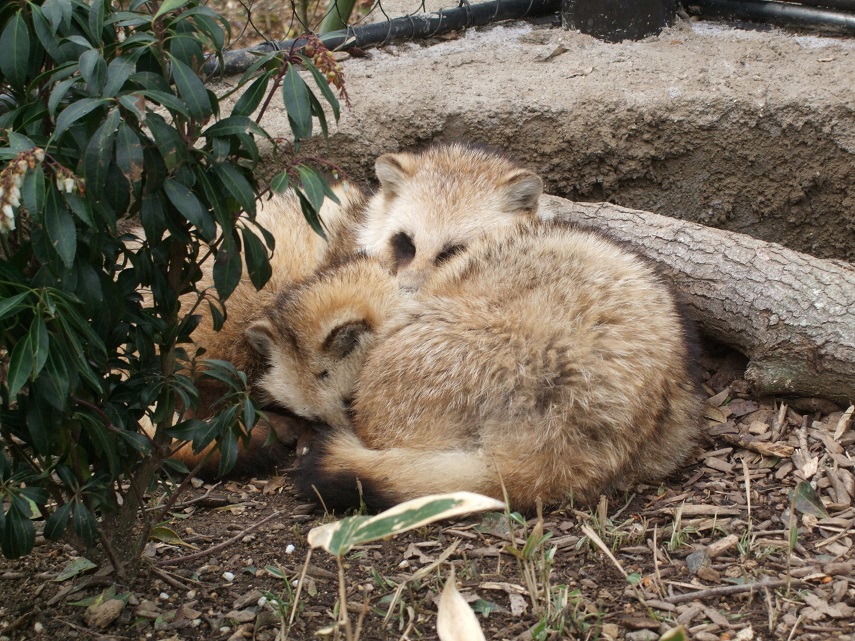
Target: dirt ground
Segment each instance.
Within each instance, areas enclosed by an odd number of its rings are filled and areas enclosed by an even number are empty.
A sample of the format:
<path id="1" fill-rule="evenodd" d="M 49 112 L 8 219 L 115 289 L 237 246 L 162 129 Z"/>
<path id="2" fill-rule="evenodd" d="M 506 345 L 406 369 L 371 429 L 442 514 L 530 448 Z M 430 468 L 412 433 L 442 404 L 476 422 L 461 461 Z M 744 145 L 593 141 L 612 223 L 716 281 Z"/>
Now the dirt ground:
<path id="1" fill-rule="evenodd" d="M 853 41 L 768 31 L 740 31 L 708 23 L 681 22 L 658 38 L 612 46 L 543 25 L 516 23 L 422 44 L 393 45 L 344 62 L 353 103 L 325 151 L 359 181 L 370 182 L 371 162 L 380 153 L 437 139 L 464 138 L 499 145 L 545 176 L 549 192 L 589 200 L 605 200 L 747 232 L 819 255 L 852 259 L 855 122 L 852 115 Z M 364 613 L 362 639 L 436 639 L 436 601 L 453 562 L 462 593 L 477 611 L 487 639 L 652 639 L 680 624 L 698 641 L 855 639 L 855 434 L 845 408 L 814 399 L 755 399 L 748 393 L 740 356 L 711 346 L 704 362 L 709 403 L 705 433 L 695 462 L 659 486 L 641 486 L 593 508 L 567 505 L 545 512 L 544 527 L 556 552 L 549 579 L 555 606 L 548 617 L 534 610 L 519 566 L 505 548 L 512 537 L 504 517 L 485 515 L 443 523 L 354 550 L 345 559 L 348 608 L 354 620 Z M 175 509 L 147 550 L 146 569 L 130 583 L 118 583 L 100 567 L 62 574 L 78 558 L 70 546 L 43 542 L 25 560 L 0 560 L 0 639 L 308 639 L 333 624 L 338 585 L 336 562 L 320 551 L 312 555 L 293 627 L 287 626 L 296 581 L 307 554 L 307 531 L 329 519 L 315 503 L 296 496 L 286 474 L 291 458 L 267 476 L 195 486 Z M 444 562 L 418 579 L 412 577 L 457 544 Z M 615 558 L 608 557 L 582 526 L 588 526 Z M 804 487 L 813 485 L 822 505 Z M 108 605 L 88 607 L 100 596 Z"/>
<path id="2" fill-rule="evenodd" d="M 436 639 L 436 601 L 453 562 L 463 595 L 477 611 L 487 639 L 655 639 L 676 625 L 684 625 L 696 641 L 770 639 L 855 639 L 855 475 L 855 432 L 842 409 L 814 400 L 758 400 L 746 395 L 740 356 L 711 347 L 704 361 L 709 398 L 705 434 L 695 462 L 659 486 L 640 486 L 591 509 L 567 504 L 543 514 L 548 548 L 557 548 L 549 580 L 556 605 L 550 618 L 533 611 L 521 570 L 508 552 L 509 528 L 503 515 L 487 514 L 432 526 L 353 550 L 345 559 L 348 606 L 355 621 L 364 610 L 362 639 Z M 331 625 L 338 587 L 336 562 L 322 551 L 313 552 L 293 627 L 287 627 L 296 581 L 307 555 L 307 531 L 329 519 L 315 503 L 296 496 L 286 474 L 291 458 L 268 476 L 195 486 L 174 509 L 147 549 L 146 569 L 131 583 L 121 583 L 97 567 L 64 578 L 60 573 L 79 558 L 68 545 L 43 543 L 27 559 L 0 562 L 0 639 L 257 639 L 308 639 Z M 87 608 L 99 595 L 117 608 L 107 625 Z M 435 563 L 452 545 L 457 545 L 444 562 L 417 579 L 412 574 Z M 611 560 L 582 529 L 587 525 L 612 553 Z M 800 484 L 804 479 L 812 482 L 824 507 Z M 520 543 L 527 533 L 517 526 L 515 535 Z M 400 585 L 400 600 L 391 600 Z"/>

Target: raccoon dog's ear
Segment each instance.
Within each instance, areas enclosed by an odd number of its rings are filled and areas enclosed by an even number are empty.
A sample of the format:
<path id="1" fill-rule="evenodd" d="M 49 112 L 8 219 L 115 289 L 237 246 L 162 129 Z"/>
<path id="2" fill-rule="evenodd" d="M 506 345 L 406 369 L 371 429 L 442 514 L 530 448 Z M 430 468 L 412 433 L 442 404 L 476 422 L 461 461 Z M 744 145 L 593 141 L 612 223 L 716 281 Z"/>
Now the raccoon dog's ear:
<path id="1" fill-rule="evenodd" d="M 371 331 L 368 323 L 364 320 L 358 320 L 345 323 L 334 328 L 328 335 L 324 341 L 322 349 L 335 358 L 340 359 L 344 358 L 350 354 L 357 345 L 362 335 Z"/>
<path id="2" fill-rule="evenodd" d="M 252 347 L 262 356 L 267 357 L 271 355 L 273 343 L 273 328 L 269 320 L 262 318 L 251 323 L 245 330 L 244 335 Z"/>
<path id="3" fill-rule="evenodd" d="M 541 178 L 532 172 L 524 169 L 515 169 L 504 176 L 498 185 L 502 192 L 505 210 L 509 212 L 521 210 L 534 213 L 538 206 L 540 196 L 543 190 L 543 184 Z"/>
<path id="4" fill-rule="evenodd" d="M 382 189 L 394 195 L 399 194 L 401 188 L 405 181 L 411 178 L 414 172 L 414 168 L 412 162 L 412 156 L 408 154 L 390 154 L 382 154 L 375 162 L 375 171 Z"/>

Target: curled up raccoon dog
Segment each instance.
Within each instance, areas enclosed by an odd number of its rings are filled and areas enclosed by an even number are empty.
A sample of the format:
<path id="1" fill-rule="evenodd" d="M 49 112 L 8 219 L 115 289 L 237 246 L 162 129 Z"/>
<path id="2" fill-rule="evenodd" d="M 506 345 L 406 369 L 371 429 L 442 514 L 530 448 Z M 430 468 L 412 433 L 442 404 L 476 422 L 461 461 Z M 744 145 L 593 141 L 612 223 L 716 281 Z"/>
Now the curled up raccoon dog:
<path id="1" fill-rule="evenodd" d="M 461 144 L 433 145 L 418 153 L 384 154 L 377 159 L 375 167 L 380 189 L 368 202 L 364 222 L 359 231 L 358 240 L 363 250 L 373 256 L 394 273 L 403 289 L 417 290 L 431 271 L 485 233 L 512 226 L 520 221 L 535 218 L 543 183 L 537 175 L 493 152 Z"/>
<path id="2" fill-rule="evenodd" d="M 306 494 L 316 488 L 329 508 L 356 506 L 361 498 L 375 510 L 424 494 L 458 490 L 476 491 L 501 499 L 506 488 L 513 509 L 531 510 L 539 498 L 549 504 L 572 498 L 586 504 L 617 486 L 659 479 L 680 467 L 691 454 L 700 423 L 702 406 L 693 369 L 692 338 L 670 291 L 646 262 L 596 233 L 533 220 L 485 233 L 429 271 L 416 295 L 397 292 L 394 280 L 374 261 L 363 257 L 323 273 L 279 300 L 246 333 L 271 364 L 260 384 L 273 398 L 297 412 L 326 422 L 334 428 L 318 442 L 298 474 L 298 483 Z"/>

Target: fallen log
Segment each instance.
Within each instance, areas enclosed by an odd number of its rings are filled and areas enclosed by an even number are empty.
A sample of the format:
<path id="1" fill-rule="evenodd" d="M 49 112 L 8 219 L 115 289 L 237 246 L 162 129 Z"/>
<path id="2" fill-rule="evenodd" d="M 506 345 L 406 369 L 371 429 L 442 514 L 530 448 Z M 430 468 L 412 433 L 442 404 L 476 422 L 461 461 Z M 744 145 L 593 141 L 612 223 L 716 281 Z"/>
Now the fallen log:
<path id="1" fill-rule="evenodd" d="M 672 279 L 690 315 L 703 334 L 735 348 L 750 358 L 745 377 L 758 395 L 793 395 L 826 398 L 846 405 L 855 401 L 855 266 L 845 262 L 819 259 L 745 235 L 605 203 L 578 203 L 551 196 L 542 197 L 540 215 L 545 218 L 562 220 L 601 230 L 613 238 L 631 244 L 637 251 L 657 262 Z"/>

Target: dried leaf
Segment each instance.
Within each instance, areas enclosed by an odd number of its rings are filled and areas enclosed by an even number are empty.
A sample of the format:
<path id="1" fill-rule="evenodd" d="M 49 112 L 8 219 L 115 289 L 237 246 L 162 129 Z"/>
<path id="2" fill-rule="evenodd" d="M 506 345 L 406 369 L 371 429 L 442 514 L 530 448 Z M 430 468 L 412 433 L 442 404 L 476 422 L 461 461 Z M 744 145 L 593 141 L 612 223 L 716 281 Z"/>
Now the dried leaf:
<path id="1" fill-rule="evenodd" d="M 452 565 L 452 571 L 446 582 L 438 605 L 437 628 L 437 633 L 441 641 L 485 641 L 485 637 L 475 614 L 458 591 L 455 584 L 454 569 Z"/>
<path id="2" fill-rule="evenodd" d="M 173 530 L 165 526 L 156 526 L 151 529 L 149 536 L 150 539 L 173 545 L 185 546 L 194 549 L 198 549 L 197 546 L 184 542 L 178 534 Z"/>
<path id="3" fill-rule="evenodd" d="M 811 514 L 819 518 L 828 518 L 828 514 L 822 502 L 810 483 L 806 481 L 803 481 L 798 483 L 794 491 L 794 495 L 793 504 L 796 510 L 804 514 Z"/>
<path id="4" fill-rule="evenodd" d="M 554 50 L 547 55 L 541 58 L 536 59 L 536 62 L 546 62 L 568 51 L 568 49 L 562 45 L 558 45 Z"/>
<path id="5" fill-rule="evenodd" d="M 70 562 L 53 581 L 57 582 L 61 582 L 71 578 L 83 572 L 96 568 L 97 566 L 86 558 L 81 557 Z"/>

